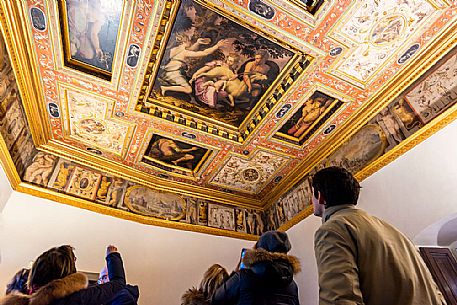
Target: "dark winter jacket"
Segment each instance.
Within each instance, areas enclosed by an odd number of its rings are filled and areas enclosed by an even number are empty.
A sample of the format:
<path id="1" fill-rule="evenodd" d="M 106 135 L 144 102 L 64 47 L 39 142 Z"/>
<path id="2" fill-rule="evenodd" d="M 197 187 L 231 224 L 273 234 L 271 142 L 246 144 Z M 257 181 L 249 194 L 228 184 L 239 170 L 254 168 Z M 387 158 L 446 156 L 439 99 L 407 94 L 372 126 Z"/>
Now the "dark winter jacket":
<path id="1" fill-rule="evenodd" d="M 17 294 L 10 294 L 0 300 L 0 305 L 96 305 L 105 304 L 111 301 L 126 285 L 122 260 L 119 253 L 115 252 L 109 254 L 106 258 L 110 282 L 104 284 L 88 287 L 88 278 L 82 273 L 74 273 L 64 278 L 52 281 L 39 289 L 31 295 Z"/>
<path id="2" fill-rule="evenodd" d="M 127 284 L 125 288 L 120 291 L 111 302 L 106 305 L 137 305 L 137 303 L 139 296 L 139 290 L 138 286 L 134 286 Z"/>
<path id="3" fill-rule="evenodd" d="M 268 305 L 272 304 L 279 305 L 299 305 L 297 285 L 293 279 L 294 274 L 300 272 L 300 264 L 297 258 L 284 253 L 274 252 L 269 252 L 260 248 L 255 250 L 247 250 L 243 260 L 245 264 L 246 268 L 233 273 L 225 283 L 217 289 L 212 298 L 211 305 Z"/>

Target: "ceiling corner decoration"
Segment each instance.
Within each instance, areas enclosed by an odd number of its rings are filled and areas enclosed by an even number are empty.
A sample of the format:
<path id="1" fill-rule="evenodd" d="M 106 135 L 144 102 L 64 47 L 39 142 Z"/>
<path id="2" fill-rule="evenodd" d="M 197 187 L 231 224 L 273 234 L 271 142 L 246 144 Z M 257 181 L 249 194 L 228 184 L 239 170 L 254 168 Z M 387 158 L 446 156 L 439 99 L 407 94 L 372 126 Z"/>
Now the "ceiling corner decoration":
<path id="1" fill-rule="evenodd" d="M 457 83 L 457 9 L 455 1 L 441 0 L 378 1 L 224 0 L 75 0 L 59 1 L 27 0 L 0 3 L 0 134 L 0 159 L 12 185 L 16 190 L 98 212 L 147 224 L 255 240 L 265 230 L 289 228 L 311 214 L 310 178 L 315 171 L 329 165 L 344 166 L 363 180 L 456 118 Z"/>

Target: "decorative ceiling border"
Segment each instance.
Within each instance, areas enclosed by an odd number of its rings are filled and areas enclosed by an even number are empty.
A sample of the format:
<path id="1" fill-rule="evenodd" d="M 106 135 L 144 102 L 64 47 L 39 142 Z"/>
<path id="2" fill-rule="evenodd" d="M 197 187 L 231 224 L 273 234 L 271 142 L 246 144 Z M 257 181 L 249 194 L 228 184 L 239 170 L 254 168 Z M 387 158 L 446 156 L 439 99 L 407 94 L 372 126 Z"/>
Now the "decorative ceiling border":
<path id="1" fill-rule="evenodd" d="M 422 52 L 423 56 L 414 57 L 400 74 L 384 84 L 382 88 L 375 94 L 348 118 L 344 121 L 344 125 L 339 126 L 341 122 L 333 122 L 336 126 L 336 130 L 329 134 L 327 140 L 319 149 L 312 152 L 303 160 L 299 166 L 277 185 L 276 192 L 272 192 L 265 197 L 264 201 L 269 203 L 266 206 L 270 205 L 277 201 L 280 197 L 300 181 L 319 161 L 324 159 L 336 150 L 338 146 L 332 145 L 335 143 L 344 143 L 372 118 L 404 91 L 439 61 L 443 57 L 449 53 L 457 44 L 457 22 L 453 26 L 449 27 L 433 40 Z"/>

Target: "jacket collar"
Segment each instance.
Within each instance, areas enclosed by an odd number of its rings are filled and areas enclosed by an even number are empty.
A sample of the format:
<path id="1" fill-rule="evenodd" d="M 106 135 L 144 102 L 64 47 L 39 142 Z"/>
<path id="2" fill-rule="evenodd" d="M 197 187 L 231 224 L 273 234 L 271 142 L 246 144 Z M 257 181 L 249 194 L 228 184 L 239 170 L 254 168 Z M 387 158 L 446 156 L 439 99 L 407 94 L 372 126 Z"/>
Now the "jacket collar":
<path id="1" fill-rule="evenodd" d="M 285 253 L 273 252 L 269 252 L 261 248 L 256 249 L 248 249 L 245 254 L 243 261 L 245 263 L 246 267 L 250 267 L 255 264 L 261 262 L 285 261 L 291 264 L 294 274 L 301 272 L 301 265 L 298 258 L 294 256 L 288 255 Z"/>
<path id="2" fill-rule="evenodd" d="M 332 215 L 341 210 L 346 209 L 356 209 L 355 205 L 351 204 L 345 204 L 343 205 L 339 205 L 330 207 L 325 209 L 322 219 L 322 223 L 324 223 L 328 221 L 331 217 Z"/>
<path id="3" fill-rule="evenodd" d="M 87 276 L 85 274 L 76 272 L 64 278 L 52 281 L 39 289 L 31 295 L 27 295 L 19 293 L 13 293 L 2 298 L 0 298 L 0 305 L 47 305 L 56 300 L 61 299 L 69 295 L 85 288 L 87 288 L 88 282 Z"/>

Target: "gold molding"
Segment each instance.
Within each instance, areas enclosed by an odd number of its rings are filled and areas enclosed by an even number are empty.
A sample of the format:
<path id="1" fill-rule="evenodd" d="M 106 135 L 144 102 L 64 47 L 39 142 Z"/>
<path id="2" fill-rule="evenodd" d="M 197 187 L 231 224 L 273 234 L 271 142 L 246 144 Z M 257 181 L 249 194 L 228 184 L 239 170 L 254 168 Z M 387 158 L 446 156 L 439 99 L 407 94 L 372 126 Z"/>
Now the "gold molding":
<path id="1" fill-rule="evenodd" d="M 58 141 L 49 141 L 46 145 L 42 145 L 39 149 L 45 152 L 67 159 L 83 166 L 89 167 L 95 170 L 141 184 L 156 190 L 163 190 L 174 193 L 182 193 L 197 198 L 205 199 L 218 202 L 225 204 L 234 205 L 246 208 L 258 209 L 261 208 L 261 201 L 255 199 L 227 193 L 213 189 L 209 189 L 176 181 L 171 182 L 167 180 L 118 163 L 114 163 L 110 160 L 93 155 L 80 149 L 76 149 Z"/>
<path id="2" fill-rule="evenodd" d="M 443 57 L 451 51 L 457 44 L 457 23 L 453 23 L 452 25 L 442 32 L 417 56 L 411 59 L 407 67 L 400 73 L 386 83 L 367 101 L 356 111 L 334 132 L 328 136 L 324 144 L 320 147 L 313 150 L 301 163 L 294 171 L 290 172 L 288 176 L 280 182 L 276 188 L 277 192 L 272 192 L 264 198 L 265 207 L 273 204 L 283 195 L 295 185 L 301 181 L 319 162 L 329 156 L 335 151 L 382 109 L 390 103 L 401 94 Z M 415 132 L 421 134 L 423 128 Z M 441 115 L 434 119 L 435 120 L 440 120 Z"/>
<path id="3" fill-rule="evenodd" d="M 72 196 L 36 186 L 25 182 L 22 182 L 17 185 L 16 191 L 28 194 L 34 196 L 54 201 L 72 206 L 102 214 L 108 215 L 127 220 L 129 220 L 144 224 L 195 232 L 220 236 L 224 236 L 248 240 L 257 240 L 258 236 L 241 232 L 225 230 L 199 225 L 160 219 L 144 216 L 121 210 L 112 208 L 91 202 L 87 200 L 76 198 Z"/>
<path id="4" fill-rule="evenodd" d="M 23 1 L 1 1 L 0 6 L 0 22 L 3 36 L 5 40 L 18 87 L 24 108 L 28 121 L 37 122 L 46 122 L 47 118 L 44 103 L 39 103 L 39 101 L 44 101 L 43 89 L 40 77 L 36 68 L 39 67 L 35 57 L 30 54 L 34 54 L 30 36 L 27 30 L 27 21 L 30 17 L 24 13 L 23 7 L 27 4 Z M 36 146 L 44 144 L 51 136 L 51 131 L 46 124 L 33 124 L 31 127 L 32 138 Z"/>

